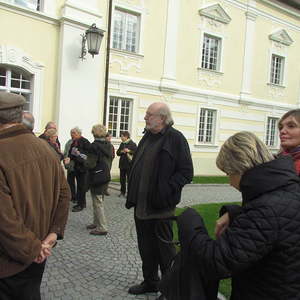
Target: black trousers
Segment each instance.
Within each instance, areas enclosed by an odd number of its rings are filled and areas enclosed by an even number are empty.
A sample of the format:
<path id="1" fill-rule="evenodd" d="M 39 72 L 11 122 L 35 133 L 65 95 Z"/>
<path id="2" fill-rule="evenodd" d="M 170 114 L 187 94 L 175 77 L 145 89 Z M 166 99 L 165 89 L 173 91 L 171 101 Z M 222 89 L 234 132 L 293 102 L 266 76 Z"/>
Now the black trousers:
<path id="1" fill-rule="evenodd" d="M 40 291 L 40 287 L 45 266 L 45 262 L 40 264 L 33 263 L 23 271 L 12 276 L 5 278 L 0 279 L 0 299 L 3 300 L 40 300 L 41 298 Z"/>
<path id="2" fill-rule="evenodd" d="M 120 179 L 121 189 L 121 193 L 125 195 L 126 193 L 126 183 L 128 180 L 130 169 L 120 169 Z"/>
<path id="3" fill-rule="evenodd" d="M 141 220 L 135 217 L 135 222 L 137 235 L 138 245 L 139 252 L 142 260 L 142 266 L 143 276 L 145 281 L 150 284 L 154 284 L 159 281 L 158 268 L 159 267 L 162 274 L 166 271 L 173 257 L 175 256 L 176 252 L 174 245 L 163 242 L 157 237 L 156 230 L 160 237 L 166 240 L 171 241 L 173 237 L 172 225 L 172 221 L 154 220 Z"/>
<path id="4" fill-rule="evenodd" d="M 87 172 L 82 172 L 74 171 L 77 185 L 76 198 L 77 204 L 82 207 L 86 207 L 86 199 L 87 181 Z"/>
<path id="5" fill-rule="evenodd" d="M 75 177 L 75 173 L 74 171 L 70 172 L 68 170 L 67 175 L 67 180 L 71 191 L 72 199 L 71 199 L 73 202 L 76 201 L 76 190 Z"/>

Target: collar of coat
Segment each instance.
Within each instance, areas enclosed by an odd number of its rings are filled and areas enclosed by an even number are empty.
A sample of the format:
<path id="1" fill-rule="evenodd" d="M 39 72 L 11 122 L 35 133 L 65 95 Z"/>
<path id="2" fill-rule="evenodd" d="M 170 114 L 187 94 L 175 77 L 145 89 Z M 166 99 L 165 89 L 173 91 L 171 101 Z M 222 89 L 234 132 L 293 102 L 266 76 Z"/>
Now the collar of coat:
<path id="1" fill-rule="evenodd" d="M 32 132 L 26 128 L 21 124 L 17 124 L 17 125 L 0 130 L 0 139 L 2 139 L 17 136 L 23 134 L 29 133 L 32 134 Z"/>

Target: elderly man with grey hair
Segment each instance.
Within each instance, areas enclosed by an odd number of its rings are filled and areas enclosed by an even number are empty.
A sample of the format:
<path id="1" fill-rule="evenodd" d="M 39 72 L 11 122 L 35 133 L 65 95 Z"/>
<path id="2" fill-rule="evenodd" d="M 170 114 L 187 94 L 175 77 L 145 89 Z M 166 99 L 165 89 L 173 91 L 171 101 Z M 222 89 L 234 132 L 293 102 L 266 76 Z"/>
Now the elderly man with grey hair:
<path id="1" fill-rule="evenodd" d="M 47 132 L 48 129 L 53 129 L 57 130 L 57 124 L 53 121 L 48 121 L 46 125 L 44 131 L 40 136 L 39 134 L 39 138 L 45 139 L 46 140 L 48 139 Z M 59 140 L 58 137 L 56 143 L 58 144 L 60 151 L 61 149 L 61 145 Z"/>
<path id="2" fill-rule="evenodd" d="M 186 139 L 182 133 L 172 127 L 173 121 L 169 107 L 164 103 L 158 102 L 150 105 L 147 110 L 144 118 L 146 124 L 145 133 L 134 155 L 128 185 L 128 192 L 126 204 L 126 208 L 134 207 L 134 215 L 138 242 L 138 246 L 142 261 L 142 266 L 144 281 L 137 285 L 130 287 L 128 292 L 131 294 L 143 294 L 149 292 L 156 292 L 158 288 L 159 277 L 158 270 L 159 266 L 162 274 L 166 271 L 169 265 L 170 261 L 175 255 L 175 245 L 164 243 L 156 236 L 158 235 L 167 240 L 172 240 L 173 235 L 170 217 L 174 216 L 175 208 L 181 199 L 181 191 L 184 185 L 192 181 L 193 175 L 193 168 L 191 156 L 188 144 Z"/>
<path id="3" fill-rule="evenodd" d="M 1 201 L 0 220 L 0 299 L 40 299 L 40 286 L 47 256 L 51 254 L 52 248 L 56 243 L 56 239 L 62 239 L 67 219 L 70 194 L 63 170 L 55 154 L 45 142 L 35 136 L 21 124 L 22 118 L 22 111 L 25 100 L 22 96 L 4 92 L 0 92 L 0 197 Z"/>
<path id="4" fill-rule="evenodd" d="M 24 111 L 22 114 L 22 122 L 25 127 L 32 131 L 33 131 L 34 127 L 35 121 L 33 114 L 27 111 Z"/>

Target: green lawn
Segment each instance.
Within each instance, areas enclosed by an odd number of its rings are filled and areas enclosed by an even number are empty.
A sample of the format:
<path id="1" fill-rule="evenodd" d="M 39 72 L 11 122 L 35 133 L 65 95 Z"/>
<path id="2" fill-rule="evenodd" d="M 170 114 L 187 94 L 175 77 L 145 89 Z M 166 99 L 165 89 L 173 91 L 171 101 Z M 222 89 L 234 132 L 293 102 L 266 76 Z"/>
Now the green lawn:
<path id="1" fill-rule="evenodd" d="M 229 183 L 228 177 L 226 176 L 195 176 L 193 179 L 192 183 L 199 184 L 225 184 Z M 112 178 L 111 182 L 112 181 L 115 182 L 119 182 L 119 178 Z"/>
<path id="2" fill-rule="evenodd" d="M 201 204 L 193 206 L 194 209 L 200 213 L 204 220 L 205 224 L 210 236 L 213 238 L 215 238 L 214 234 L 215 222 L 217 219 L 219 214 L 219 210 L 224 203 L 214 203 L 210 204 Z M 231 280 L 229 279 L 225 279 L 227 280 L 223 280 L 220 282 L 219 291 L 228 299 L 229 299 L 231 291 Z M 174 226 L 174 237 L 176 241 L 177 239 L 177 228 L 178 227 Z M 176 215 L 180 214 L 184 209 L 178 208 L 176 210 Z M 231 203 L 227 203 L 225 204 L 229 204 Z"/>
<path id="3" fill-rule="evenodd" d="M 227 176 L 195 176 L 192 182 L 196 184 L 228 184 L 229 182 L 229 180 Z"/>

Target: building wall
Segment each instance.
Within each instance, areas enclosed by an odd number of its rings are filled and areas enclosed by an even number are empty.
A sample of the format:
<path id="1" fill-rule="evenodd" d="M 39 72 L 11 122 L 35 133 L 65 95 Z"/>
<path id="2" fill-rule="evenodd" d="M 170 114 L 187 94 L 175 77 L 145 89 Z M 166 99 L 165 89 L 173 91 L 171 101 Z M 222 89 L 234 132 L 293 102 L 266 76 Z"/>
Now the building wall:
<path id="1" fill-rule="evenodd" d="M 69 132 L 74 126 L 78 126 L 82 129 L 85 136 L 91 138 L 91 126 L 102 121 L 103 113 L 106 35 L 100 49 L 100 54 L 93 59 L 88 53 L 85 60 L 78 59 L 81 53 L 82 35 L 93 22 L 105 32 L 107 28 L 107 1 L 93 0 L 85 1 L 41 0 L 41 12 L 14 4 L 14 0 L 1 0 L 0 5 L 0 28 L 1 40 L 0 44 L 2 55 L 0 61 L 0 66 L 11 65 L 29 71 L 33 76 L 33 101 L 32 111 L 36 119 L 35 133 L 40 134 L 46 123 L 51 120 L 57 122 L 59 129 L 59 136 L 63 145 L 70 137 Z"/>
<path id="2" fill-rule="evenodd" d="M 144 24 L 141 28 L 142 42 L 144 46 L 142 56 L 127 53 L 120 50 L 111 52 L 110 73 L 110 96 L 132 98 L 131 123 L 129 128 L 135 141 L 141 140 L 144 124 L 143 117 L 148 105 L 156 101 L 164 101 L 170 106 L 175 122 L 175 127 L 182 131 L 188 140 L 192 154 L 196 175 L 221 175 L 215 165 L 215 158 L 223 142 L 231 135 L 240 130 L 246 130 L 256 133 L 261 139 L 266 140 L 266 136 L 268 117 L 278 118 L 289 109 L 298 107 L 299 97 L 299 83 L 300 73 L 298 59 L 300 31 L 300 15 L 296 10 L 268 0 L 246 1 L 223 0 L 217 1 L 187 1 L 173 0 L 165 1 L 159 10 L 153 9 L 147 1 L 134 1 L 134 7 L 129 7 L 132 1 L 118 0 L 118 6 L 127 5 L 128 11 L 143 11 Z M 204 33 L 221 38 L 222 42 L 220 68 L 215 71 L 201 68 L 203 37 Z M 211 143 L 202 143 L 198 141 L 199 116 L 201 108 L 211 109 L 215 111 L 214 138 Z M 283 84 L 270 84 L 271 54 L 276 54 L 285 58 Z M 278 139 L 276 135 L 274 145 L 270 146 L 273 152 L 279 151 Z M 131 57 L 135 57 L 136 64 L 132 63 Z M 116 161 L 114 165 L 114 172 L 117 173 Z M 113 142 L 118 146 L 118 137 Z M 285 44 L 290 38 L 293 43 Z M 156 37 L 153 44 L 153 33 Z M 282 37 L 281 32 L 288 35 Z M 153 68 L 149 72 L 149 64 Z M 279 42 L 275 38 L 281 38 Z"/>
<path id="3" fill-rule="evenodd" d="M 83 129 L 83 135 L 92 140 L 90 131 L 93 124 L 102 123 L 104 112 L 110 131 L 112 111 L 109 99 L 117 99 L 120 115 L 123 101 L 130 104 L 127 124 L 133 140 L 137 142 L 143 137 L 144 115 L 148 106 L 155 101 L 165 101 L 170 107 L 177 127 L 186 136 L 191 150 L 196 174 L 205 175 L 222 174 L 216 169 L 215 159 L 222 143 L 231 135 L 240 130 L 250 130 L 266 141 L 268 117 L 278 118 L 288 110 L 299 106 L 300 94 L 300 66 L 298 62 L 300 35 L 300 11 L 274 0 L 161 0 L 158 6 L 156 1 L 136 0 L 112 0 L 113 10 L 109 68 L 108 104 L 104 108 L 104 92 L 109 0 L 42 0 L 42 11 L 35 11 L 15 5 L 13 0 L 0 0 L 0 67 L 10 65 L 26 70 L 34 76 L 32 110 L 37 121 L 35 132 L 40 133 L 47 122 L 53 120 L 58 123 L 60 140 L 63 144 L 68 140 L 70 128 L 77 126 Z M 114 32 L 117 11 L 138 16 L 137 51 L 118 49 L 114 46 Z M 99 54 L 93 58 L 88 54 L 85 60 L 80 60 L 82 35 L 93 22 L 105 32 Z M 218 66 L 215 71 L 202 67 L 202 52 L 204 35 L 220 38 L 220 54 Z M 201 108 L 203 113 L 212 110 L 214 117 L 211 142 L 199 142 L 199 124 Z M 283 81 L 279 84 L 269 84 L 272 53 L 284 59 Z M 121 127 L 117 128 L 113 142 L 117 149 L 120 143 L 119 136 Z M 113 175 L 118 174 L 118 157 L 113 163 Z M 275 135 L 272 151 L 278 151 L 278 140 Z M 122 119 L 118 114 L 118 127 Z"/>

